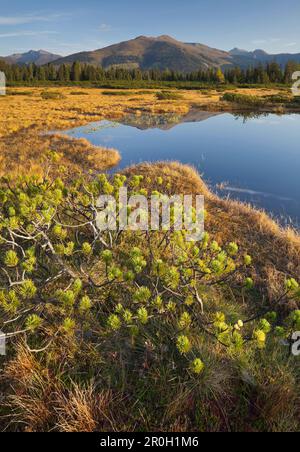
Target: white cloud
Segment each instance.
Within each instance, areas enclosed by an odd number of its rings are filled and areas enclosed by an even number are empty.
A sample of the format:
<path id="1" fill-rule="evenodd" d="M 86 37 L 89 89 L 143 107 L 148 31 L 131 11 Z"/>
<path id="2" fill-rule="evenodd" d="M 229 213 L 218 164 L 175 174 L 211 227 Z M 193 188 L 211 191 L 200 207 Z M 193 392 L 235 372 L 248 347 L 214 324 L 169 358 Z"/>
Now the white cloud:
<path id="1" fill-rule="evenodd" d="M 28 16 L 22 17 L 16 17 L 18 16 L 12 17 L 6 17 L 0 16 L 0 25 L 17 25 L 24 24 L 32 22 L 32 17 Z"/>
<path id="2" fill-rule="evenodd" d="M 49 38 L 49 44 L 51 41 L 51 44 L 47 46 L 47 50 L 53 53 L 56 53 L 62 55 L 68 56 L 68 55 L 86 51 L 91 50 L 91 51 L 97 49 L 102 48 L 110 44 L 106 42 L 93 39 L 85 39 L 80 42 L 69 42 L 58 40 L 55 38 Z"/>
<path id="3" fill-rule="evenodd" d="M 105 23 L 101 23 L 103 24 L 100 24 L 99 30 L 102 32 L 106 32 L 111 31 L 112 27 L 111 25 Z"/>
<path id="4" fill-rule="evenodd" d="M 256 45 L 261 44 L 266 44 L 279 42 L 282 40 L 279 38 L 268 38 L 266 39 L 257 39 L 252 41 L 251 40 L 252 44 Z"/>
<path id="5" fill-rule="evenodd" d="M 52 31 L 47 31 L 43 30 L 45 31 L 25 31 L 5 33 L 0 33 L 0 38 L 5 38 L 20 37 L 24 37 L 28 36 L 29 37 L 33 36 L 46 35 L 59 34 L 58 32 Z"/>
<path id="6" fill-rule="evenodd" d="M 282 49 L 289 47 L 294 47 L 298 45 L 298 43 L 296 42 L 285 42 L 285 40 L 284 39 L 276 38 L 268 38 L 264 39 L 261 39 L 253 40 L 250 42 L 254 45 L 266 45 L 264 46 L 270 45 L 276 43 L 280 43 Z"/>
<path id="7" fill-rule="evenodd" d="M 268 41 L 264 39 L 259 39 L 261 40 L 254 40 L 250 42 L 255 45 L 260 44 L 266 44 Z"/>
<path id="8" fill-rule="evenodd" d="M 12 16 L 0 16 L 0 25 L 6 26 L 17 25 L 27 24 L 37 22 L 46 22 L 54 20 L 56 20 L 62 17 L 67 16 L 67 14 L 58 14 L 40 15 L 30 14 L 32 15 Z"/>

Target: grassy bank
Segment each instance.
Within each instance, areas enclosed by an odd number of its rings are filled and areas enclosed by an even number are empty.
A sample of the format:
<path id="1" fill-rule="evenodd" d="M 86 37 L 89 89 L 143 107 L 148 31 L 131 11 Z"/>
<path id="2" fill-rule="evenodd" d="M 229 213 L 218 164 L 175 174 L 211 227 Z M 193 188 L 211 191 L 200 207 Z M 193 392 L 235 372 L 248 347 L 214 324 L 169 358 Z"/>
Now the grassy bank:
<path id="1" fill-rule="evenodd" d="M 47 169 L 45 165 L 49 157 L 53 151 L 57 152 L 60 157 L 61 168 L 63 171 L 64 178 L 72 178 L 77 174 L 91 170 L 98 171 L 112 168 L 118 164 L 121 158 L 117 150 L 93 146 L 88 140 L 82 139 L 74 139 L 65 135 L 61 135 L 56 133 L 47 135 L 38 133 L 34 130 L 28 130 L 0 139 L 0 177 L 9 174 L 16 177 L 20 175 L 41 175 L 46 174 Z"/>
<path id="2" fill-rule="evenodd" d="M 278 109 L 284 111 L 293 110 L 295 111 L 300 110 L 300 96 L 293 96 L 292 93 L 286 92 L 280 94 L 259 96 L 250 95 L 235 93 L 225 93 L 221 100 L 239 108 L 246 109 L 271 110 L 275 111 Z"/>

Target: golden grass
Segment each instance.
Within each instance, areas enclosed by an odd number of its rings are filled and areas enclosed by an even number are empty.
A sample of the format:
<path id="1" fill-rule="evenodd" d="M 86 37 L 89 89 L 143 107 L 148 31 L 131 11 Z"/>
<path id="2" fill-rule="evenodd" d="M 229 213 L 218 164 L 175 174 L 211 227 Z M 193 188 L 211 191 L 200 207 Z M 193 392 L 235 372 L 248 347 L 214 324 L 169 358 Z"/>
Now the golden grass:
<path id="1" fill-rule="evenodd" d="M 52 138 L 43 136 L 44 132 L 59 131 L 87 124 L 91 122 L 109 119 L 115 120 L 129 113 L 133 113 L 139 116 L 145 112 L 153 114 L 174 113 L 179 116 L 187 113 L 192 106 L 215 110 L 222 109 L 220 98 L 221 94 L 214 89 L 206 92 L 196 91 L 180 91 L 181 98 L 176 100 L 159 100 L 156 95 L 158 90 L 129 90 L 125 97 L 122 93 L 110 96 L 108 90 L 67 87 L 49 88 L 22 88 L 14 88 L 14 95 L 5 96 L 0 98 L 0 161 L 2 174 L 7 172 L 24 173 L 38 171 L 43 173 L 43 165 L 40 160 L 45 155 L 48 147 L 62 153 L 64 157 L 63 162 L 69 169 L 69 174 L 83 170 L 90 169 L 96 171 L 109 168 L 117 164 L 120 158 L 116 151 L 109 152 L 105 149 L 92 147 L 88 142 L 76 144 L 76 140 L 60 139 L 56 136 Z M 235 91 L 259 96 L 275 94 L 279 91 L 262 89 L 246 90 L 241 89 Z M 47 93 L 54 93 L 56 98 L 51 98 Z M 69 152 L 66 148 L 70 143 Z M 115 90 L 110 91 L 115 94 Z"/>
<path id="2" fill-rule="evenodd" d="M 140 96 L 136 90 L 132 91 L 132 96 L 111 96 L 103 95 L 104 90 L 96 89 L 87 89 L 81 88 L 78 92 L 72 88 L 62 88 L 48 89 L 49 92 L 57 92 L 61 94 L 61 98 L 51 99 L 42 98 L 45 88 L 15 88 L 22 94 L 17 96 L 5 96 L 0 99 L 0 138 L 27 129 L 34 128 L 41 131 L 62 130 L 109 118 L 116 119 L 126 114 L 129 110 L 136 111 L 142 110 L 154 113 L 169 112 L 179 112 L 186 113 L 189 108 L 189 102 L 198 96 L 198 92 L 194 94 L 184 93 L 187 97 L 186 102 L 180 101 L 167 102 L 163 101 L 158 101 L 155 95 L 157 90 L 145 94 L 144 90 Z M 31 95 L 21 95 L 27 91 Z"/>
<path id="3" fill-rule="evenodd" d="M 62 130 L 86 124 L 92 121 L 98 121 L 105 118 L 116 119 L 123 116 L 130 111 L 156 113 L 187 113 L 191 105 L 196 102 L 205 105 L 218 103 L 222 94 L 213 89 L 208 92 L 194 91 L 179 91 L 183 98 L 176 100 L 159 101 L 156 96 L 157 90 L 146 92 L 142 90 L 129 90 L 132 96 L 113 96 L 103 95 L 107 90 L 81 88 L 77 90 L 66 87 L 59 87 L 47 91 L 60 93 L 62 98 L 52 99 L 46 99 L 42 98 L 45 88 L 17 88 L 13 90 L 22 94 L 15 96 L 7 96 L 0 98 L 0 138 L 17 132 L 26 129 L 33 127 L 43 131 Z M 258 96 L 278 94 L 279 90 L 259 89 L 238 89 L 233 92 Z M 28 91 L 29 95 L 23 94 Z"/>
<path id="4" fill-rule="evenodd" d="M 95 171 L 104 170 L 116 165 L 120 161 L 120 156 L 117 151 L 94 147 L 87 141 L 72 139 L 57 135 L 45 136 L 45 132 L 58 131 L 68 129 L 104 119 L 118 119 L 130 111 L 138 115 L 145 111 L 153 113 L 173 112 L 185 114 L 189 109 L 188 103 L 168 102 L 159 102 L 155 96 L 155 92 L 147 94 L 143 93 L 139 96 L 135 90 L 135 99 L 121 96 L 111 96 L 103 95 L 103 90 L 89 89 L 83 89 L 76 91 L 72 88 L 63 88 L 49 89 L 48 92 L 57 92 L 61 95 L 54 99 L 45 98 L 45 89 L 37 88 L 17 88 L 13 91 L 20 92 L 20 95 L 0 97 L 0 161 L 1 175 L 9 173 L 19 174 L 38 173 L 43 173 L 44 165 L 42 161 L 49 149 L 55 150 L 63 155 L 62 163 L 67 167 L 69 174 L 89 169 Z"/>
<path id="5" fill-rule="evenodd" d="M 5 137 L 0 140 L 0 177 L 9 174 L 12 176 L 21 175 L 43 175 L 48 168 L 44 160 L 51 150 L 57 152 L 61 155 L 60 164 L 66 169 L 63 171 L 64 177 L 72 178 L 77 173 L 90 170 L 99 171 L 108 169 L 118 164 L 120 157 L 118 151 L 94 146 L 87 140 L 83 139 L 76 139 L 63 135 L 58 134 L 48 135 L 36 133 L 36 130 L 29 130 L 24 132 L 20 132 L 10 137 Z"/>

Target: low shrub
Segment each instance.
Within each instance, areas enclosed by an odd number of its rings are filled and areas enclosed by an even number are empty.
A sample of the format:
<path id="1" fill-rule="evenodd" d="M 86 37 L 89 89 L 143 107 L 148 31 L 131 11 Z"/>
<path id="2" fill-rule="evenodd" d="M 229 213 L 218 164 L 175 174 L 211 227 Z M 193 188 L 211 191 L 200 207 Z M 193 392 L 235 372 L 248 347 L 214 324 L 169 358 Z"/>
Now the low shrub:
<path id="1" fill-rule="evenodd" d="M 158 100 L 178 100 L 183 99 L 183 96 L 180 94 L 176 92 L 172 91 L 164 91 L 157 93 L 156 96 Z"/>
<path id="2" fill-rule="evenodd" d="M 300 96 L 294 96 L 291 101 L 293 104 L 300 105 Z"/>
<path id="3" fill-rule="evenodd" d="M 34 92 L 32 91 L 25 91 L 11 90 L 7 90 L 6 95 L 11 96 L 30 96 L 34 95 Z"/>
<path id="4" fill-rule="evenodd" d="M 0 324 L 9 339 L 6 373 L 9 383 L 1 392 L 14 390 L 14 396 L 8 398 L 7 428 L 18 422 L 30 429 L 43 429 L 65 431 L 113 429 L 121 430 L 192 431 L 278 429 L 288 422 L 288 412 L 294 420 L 296 400 L 292 368 L 282 342 L 289 343 L 292 331 L 300 329 L 300 311 L 286 308 L 290 300 L 295 308 L 300 298 L 300 290 L 297 282 L 289 276 L 278 298 L 261 294 L 253 279 L 252 259 L 234 242 L 221 245 L 206 232 L 197 243 L 187 241 L 187 231 L 106 231 L 100 229 L 97 220 L 101 210 L 97 202 L 99 195 L 109 195 L 118 200 L 120 187 L 126 186 L 131 194 L 155 195 L 162 200 L 161 190 L 169 184 L 161 176 L 157 180 L 158 191 L 151 193 L 145 188 L 143 176 L 134 175 L 129 179 L 122 175 L 107 176 L 101 173 L 95 180 L 85 176 L 67 185 L 60 179 L 28 177 L 17 180 L 2 179 L 0 186 L 0 252 L 1 260 L 0 283 Z M 269 409 L 270 393 L 275 401 L 280 397 L 280 409 Z M 147 217 L 147 210 L 138 210 L 141 222 Z M 126 409 L 120 404 L 116 406 L 116 395 L 126 402 Z M 137 214 L 132 207 L 126 211 L 128 217 Z M 120 211 L 114 221 L 120 224 Z M 174 220 L 175 212 L 172 208 L 170 217 Z M 52 153 L 53 161 L 60 157 Z"/>
<path id="5" fill-rule="evenodd" d="M 130 91 L 103 91 L 102 94 L 106 96 L 131 96 L 132 94 L 132 92 Z"/>
<path id="6" fill-rule="evenodd" d="M 143 95 L 148 95 L 153 94 L 151 90 L 141 90 L 139 91 L 138 91 L 134 94 Z"/>
<path id="7" fill-rule="evenodd" d="M 278 94 L 276 95 L 264 96 L 264 99 L 268 102 L 274 103 L 277 104 L 287 104 L 291 102 L 292 100 L 292 96 L 282 94 Z"/>
<path id="8" fill-rule="evenodd" d="M 40 93 L 42 94 L 41 95 L 42 99 L 47 100 L 54 100 L 63 99 L 66 97 L 61 92 L 57 91 L 44 91 Z"/>
<path id="9" fill-rule="evenodd" d="M 74 91 L 70 92 L 70 95 L 89 95 L 89 93 L 85 91 Z"/>
<path id="10" fill-rule="evenodd" d="M 249 106 L 258 107 L 263 105 L 266 103 L 265 100 L 259 97 L 255 96 L 241 94 L 235 93 L 225 93 L 223 97 L 222 96 L 222 100 L 227 102 L 234 103 L 244 106 Z"/>

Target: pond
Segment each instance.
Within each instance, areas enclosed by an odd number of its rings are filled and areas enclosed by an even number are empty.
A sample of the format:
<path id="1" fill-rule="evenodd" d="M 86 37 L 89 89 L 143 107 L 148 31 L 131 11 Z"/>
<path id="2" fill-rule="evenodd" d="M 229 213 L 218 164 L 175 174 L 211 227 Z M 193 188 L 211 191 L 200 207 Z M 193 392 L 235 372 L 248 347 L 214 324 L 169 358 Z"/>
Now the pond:
<path id="1" fill-rule="evenodd" d="M 146 161 L 152 162 L 159 161 L 174 160 L 194 166 L 213 190 L 222 196 L 226 196 L 250 203 L 265 210 L 285 224 L 300 227 L 300 115 L 295 114 L 285 115 L 239 115 L 204 112 L 195 110 L 182 118 L 176 115 L 144 116 L 129 115 L 118 123 L 105 121 L 70 130 L 67 134 L 77 137 L 84 137 L 94 144 L 118 149 L 122 157 L 118 170 L 130 165 Z"/>

